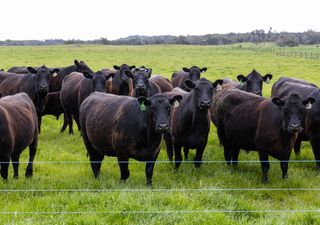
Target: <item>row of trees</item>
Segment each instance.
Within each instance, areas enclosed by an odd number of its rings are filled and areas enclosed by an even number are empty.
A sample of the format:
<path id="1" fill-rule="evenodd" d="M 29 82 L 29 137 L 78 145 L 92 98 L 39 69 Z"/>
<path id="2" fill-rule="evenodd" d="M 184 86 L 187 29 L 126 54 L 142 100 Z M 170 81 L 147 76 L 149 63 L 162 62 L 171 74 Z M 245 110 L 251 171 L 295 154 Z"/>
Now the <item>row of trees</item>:
<path id="1" fill-rule="evenodd" d="M 255 30 L 251 32 L 245 33 L 212 34 L 202 35 L 174 36 L 169 35 L 153 36 L 142 36 L 136 35 L 111 41 L 106 38 L 102 38 L 88 41 L 80 40 L 71 40 L 53 39 L 40 41 L 40 40 L 17 41 L 13 40 L 0 41 L 0 45 L 8 45 L 12 46 L 17 45 L 49 45 L 72 44 L 99 44 L 110 45 L 108 44 L 117 45 L 143 45 L 166 44 L 178 44 L 201 45 L 220 45 L 237 43 L 248 42 L 256 43 L 273 42 L 280 46 L 288 46 L 292 47 L 301 44 L 320 44 L 320 32 L 318 32 L 311 30 L 299 33 L 281 32 L 273 32 L 271 27 L 268 32 L 262 30 Z"/>

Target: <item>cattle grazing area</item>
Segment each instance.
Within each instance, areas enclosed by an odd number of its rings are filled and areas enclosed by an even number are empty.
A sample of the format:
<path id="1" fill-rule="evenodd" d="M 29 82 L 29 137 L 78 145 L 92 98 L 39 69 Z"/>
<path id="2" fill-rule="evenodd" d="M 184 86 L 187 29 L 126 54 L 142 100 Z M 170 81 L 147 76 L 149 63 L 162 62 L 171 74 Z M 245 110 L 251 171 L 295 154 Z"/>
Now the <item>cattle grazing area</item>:
<path id="1" fill-rule="evenodd" d="M 61 97 L 60 88 L 65 94 L 66 104 L 58 104 L 54 107 L 45 107 L 41 122 L 41 133 L 38 133 L 37 107 L 29 110 L 35 123 L 19 132 L 33 133 L 33 137 L 25 137 L 22 145 L 27 148 L 20 154 L 19 179 L 14 179 L 13 165 L 9 166 L 8 181 L 0 181 L 0 224 L 227 224 L 320 224 L 320 176 L 314 158 L 319 158 L 320 127 L 313 125 L 319 122 L 316 108 L 306 109 L 311 105 L 319 108 L 320 60 L 289 56 L 275 55 L 267 51 L 251 51 L 252 44 L 242 44 L 241 49 L 236 45 L 214 46 L 161 45 L 149 46 L 135 46 L 75 45 L 30 47 L 0 47 L 0 68 L 6 71 L 13 66 L 29 66 L 36 70 L 44 64 L 43 70 L 55 86 L 46 98 L 50 102 L 57 102 Z M 266 170 L 266 164 L 261 168 L 260 159 L 265 159 L 265 153 L 271 151 L 270 142 L 275 146 L 292 137 L 286 132 L 290 129 L 296 131 L 304 129 L 298 136 L 299 141 L 292 152 L 288 166 L 288 174 L 281 172 L 287 166 L 269 154 L 268 182 L 261 172 Z M 290 97 L 283 85 L 272 86 L 281 78 L 300 93 L 291 97 L 297 99 L 300 108 L 289 108 L 300 117 L 294 117 L 285 130 L 286 139 L 279 140 L 275 138 L 280 116 L 286 106 L 277 97 Z M 219 111 L 209 114 L 209 108 L 216 105 L 215 97 L 224 94 L 224 87 L 240 89 L 238 81 L 245 83 L 246 91 L 258 94 L 230 95 L 225 97 L 227 104 L 222 107 L 223 112 Z M 173 135 L 176 148 L 168 151 L 163 139 L 159 151 L 160 131 L 165 132 L 169 123 L 174 123 Z M 64 119 L 63 108 L 68 108 L 71 115 L 81 124 L 82 136 L 76 125 L 68 132 L 60 132 Z M 227 105 L 248 98 L 252 99 L 237 111 L 233 111 Z M 37 145 L 32 167 L 28 167 L 30 146 Z M 151 76 L 159 75 L 170 80 L 174 72 L 182 77 L 171 86 L 166 79 Z M 55 74 L 65 74 L 67 70 L 74 73 L 65 84 Z M 315 46 L 293 48 L 320 54 L 320 49 Z M 134 149 L 152 145 L 152 152 L 137 153 Z M 222 126 L 218 137 L 214 123 L 219 126 L 222 115 L 227 127 Z M 307 122 L 296 127 L 294 119 L 306 117 Z M 252 148 L 252 142 L 264 146 L 262 153 Z M 126 96 L 135 87 L 141 88 L 133 94 L 139 99 Z M 228 144 L 238 143 L 226 150 L 220 145 L 220 141 Z M 157 116 L 151 117 L 146 107 L 152 107 Z M 19 116 L 10 115 L 10 120 L 19 124 Z M 253 119 L 236 112 L 254 113 Z M 0 110 L 4 101 L 8 101 L 9 96 L 0 98 Z M 143 134 L 155 137 L 152 143 L 148 138 L 142 139 Z M 249 109 L 258 103 L 261 111 Z M 255 135 L 247 127 L 257 127 Z M 316 86 L 289 78 L 302 79 Z M 197 121 L 189 124 L 191 114 Z M 156 163 L 138 162 L 157 159 Z M 201 161 L 201 166 L 193 161 L 195 157 Z M 1 132 L 0 145 L 6 135 Z M 268 43 L 267 48 L 280 49 Z M 105 88 L 114 94 L 103 94 Z M 167 95 L 161 94 L 162 90 L 170 90 Z M 181 96 L 188 96 L 188 101 L 181 100 Z M 186 126 L 186 130 L 179 129 L 179 124 Z M 102 107 L 107 104 L 112 105 L 112 109 Z M 110 157 L 120 153 L 122 158 Z M 168 161 L 168 153 L 173 157 L 172 161 Z M 103 125 L 97 122 L 105 118 Z M 85 99 L 94 90 L 98 91 Z M 92 108 L 92 103 L 101 108 Z M 103 159 L 102 164 L 94 163 Z M 203 139 L 197 143 L 198 136 Z M 254 135 L 259 137 L 253 142 Z M 129 164 L 122 163 L 129 159 Z M 138 121 L 149 121 L 144 124 Z M 255 86 L 250 85 L 255 80 Z"/>

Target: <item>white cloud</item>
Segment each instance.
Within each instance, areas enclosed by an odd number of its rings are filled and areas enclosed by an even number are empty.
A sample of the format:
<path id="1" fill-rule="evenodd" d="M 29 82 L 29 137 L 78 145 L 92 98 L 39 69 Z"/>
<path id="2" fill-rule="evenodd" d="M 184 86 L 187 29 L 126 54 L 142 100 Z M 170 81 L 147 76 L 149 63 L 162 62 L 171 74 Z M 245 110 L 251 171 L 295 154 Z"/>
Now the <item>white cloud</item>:
<path id="1" fill-rule="evenodd" d="M 304 31 L 310 29 L 319 30 L 320 13 L 317 12 L 318 5 L 316 0 L 292 1 L 270 0 L 266 1 L 252 0 L 222 0 L 218 1 L 210 0 L 196 0 L 192 1 L 170 0 L 115 0 L 111 1 L 97 0 L 84 1 L 76 0 L 57 0 L 53 1 L 43 0 L 9 0 L 1 3 L 0 39 L 46 39 L 50 38 L 77 39 L 93 39 L 103 37 L 113 39 L 130 35 L 160 35 L 165 34 L 180 35 L 197 35 L 211 33 L 246 32 L 256 29 L 263 29 L 268 30 L 270 26 L 276 31 Z"/>

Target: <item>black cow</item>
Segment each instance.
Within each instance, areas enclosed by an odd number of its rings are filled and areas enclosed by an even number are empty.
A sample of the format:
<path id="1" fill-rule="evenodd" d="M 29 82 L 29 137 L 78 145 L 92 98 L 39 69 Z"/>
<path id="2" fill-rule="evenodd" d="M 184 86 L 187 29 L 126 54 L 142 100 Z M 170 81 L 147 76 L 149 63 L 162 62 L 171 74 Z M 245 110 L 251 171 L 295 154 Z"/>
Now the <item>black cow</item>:
<path id="1" fill-rule="evenodd" d="M 51 70 L 45 66 L 40 66 L 37 70 L 28 66 L 29 74 L 20 74 L 8 73 L 4 72 L 0 73 L 0 92 L 3 96 L 12 95 L 21 92 L 27 93 L 32 100 L 35 106 L 38 118 L 38 128 L 40 133 L 41 125 L 41 119 L 44 108 L 47 100 L 47 96 L 49 89 L 49 85 L 52 78 L 52 74 L 58 73 L 59 69 Z"/>
<path id="2" fill-rule="evenodd" d="M 134 73 L 133 83 L 133 87 L 132 96 L 137 98 L 141 96 L 150 97 L 158 93 L 161 93 L 161 89 L 160 88 L 156 83 L 151 80 L 150 81 L 150 77 L 152 72 L 152 70 L 150 69 L 146 71 L 139 71 Z"/>
<path id="3" fill-rule="evenodd" d="M 300 153 L 301 143 L 303 141 L 310 141 L 316 162 L 316 166 L 319 171 L 320 169 L 320 129 L 319 131 L 320 123 L 320 117 L 319 113 L 320 109 L 320 95 L 319 88 L 315 85 L 305 81 L 292 78 L 282 77 L 272 86 L 272 96 L 277 96 L 281 98 L 288 96 L 291 91 L 296 91 L 304 98 L 312 97 L 316 100 L 309 111 L 308 109 L 302 125 L 303 129 L 299 134 L 294 146 L 295 153 L 298 154 Z"/>
<path id="4" fill-rule="evenodd" d="M 53 92 L 60 91 L 62 86 L 62 82 L 65 77 L 73 72 L 77 72 L 81 73 L 84 71 L 86 71 L 90 73 L 93 73 L 93 71 L 86 65 L 84 61 L 82 61 L 74 60 L 74 64 L 67 67 L 61 68 L 60 67 L 60 71 L 57 74 L 52 80 L 50 84 L 50 92 Z"/>
<path id="5" fill-rule="evenodd" d="M 69 134 L 73 134 L 73 119 L 75 120 L 77 125 L 80 131 L 79 116 L 79 108 L 83 100 L 90 95 L 94 91 L 102 92 L 106 92 L 106 80 L 115 75 L 111 73 L 106 76 L 99 71 L 93 74 L 86 71 L 82 73 L 74 72 L 69 75 L 65 78 L 63 82 L 62 87 L 60 94 L 60 98 L 62 106 L 64 110 L 66 119 L 61 130 L 62 133 L 66 128 L 69 124 Z"/>
<path id="6" fill-rule="evenodd" d="M 217 114 L 218 124 L 217 126 L 224 149 L 225 160 L 230 164 L 237 165 L 238 161 L 238 155 L 241 148 L 247 151 L 258 151 L 262 169 L 263 175 L 262 181 L 267 183 L 269 166 L 268 157 L 270 155 L 280 160 L 283 179 L 287 178 L 288 160 L 289 160 L 292 148 L 302 125 L 302 120 L 306 112 L 306 107 L 314 102 L 314 98 L 310 97 L 304 100 L 301 97 L 298 93 L 291 92 L 287 98 L 281 99 L 277 97 L 267 99 L 257 95 L 234 89 L 228 91 L 220 102 L 221 104 L 217 105 Z"/>
<path id="7" fill-rule="evenodd" d="M 1 177 L 6 180 L 8 176 L 8 167 L 11 159 L 14 171 L 14 178 L 18 178 L 18 171 L 20 154 L 25 148 L 29 146 L 29 162 L 27 167 L 25 176 L 28 177 L 32 176 L 33 172 L 33 161 L 36 153 L 38 137 L 38 124 L 36 111 L 33 103 L 26 93 L 19 93 L 11 96 L 4 97 L 0 99 L 0 130 L 1 134 L 0 145 L 0 155 Z"/>
<path id="8" fill-rule="evenodd" d="M 111 82 L 110 80 L 107 84 L 107 92 L 110 93 L 118 95 L 130 95 L 132 92 L 132 80 L 130 80 L 134 78 L 134 74 L 133 76 L 135 66 L 129 66 L 126 64 L 122 64 L 124 65 L 118 66 L 114 65 L 115 73 L 114 71 L 115 75 Z M 110 73 L 113 73 L 113 71 L 108 69 L 103 69 L 104 70 L 102 72 L 106 75 Z"/>
<path id="9" fill-rule="evenodd" d="M 200 78 L 201 73 L 205 72 L 208 70 L 205 67 L 201 69 L 200 68 L 196 66 L 192 66 L 192 67 L 188 69 L 189 68 L 184 67 L 182 71 L 179 71 L 172 74 L 171 81 L 173 87 L 179 87 L 184 90 L 187 91 L 191 91 L 184 85 L 185 80 L 189 80 L 194 81 L 201 79 Z"/>
<path id="10" fill-rule="evenodd" d="M 247 76 L 241 75 L 241 74 L 237 76 L 238 81 L 239 79 L 240 84 L 237 83 L 228 79 L 225 79 L 224 81 L 225 83 L 229 83 L 229 82 L 234 84 L 235 88 L 248 92 L 251 92 L 258 95 L 262 96 L 262 90 L 263 82 L 269 83 L 273 76 L 271 74 L 267 74 L 263 76 L 254 69 L 253 69 L 251 73 L 250 72 Z"/>
<path id="11" fill-rule="evenodd" d="M 80 121 L 83 138 L 90 159 L 93 172 L 96 178 L 100 173 L 101 162 L 105 155 L 117 157 L 121 173 L 121 180 L 125 181 L 129 176 L 128 161 L 130 157 L 140 161 L 147 161 L 146 166 L 147 185 L 151 185 L 154 165 L 160 150 L 160 145 L 162 133 L 169 131 L 169 117 L 171 106 L 176 100 L 181 98 L 181 96 L 175 96 L 170 99 L 162 94 L 157 94 L 149 98 L 143 97 L 135 98 L 127 96 L 120 96 L 109 94 L 95 92 L 85 99 L 80 108 Z"/>
<path id="12" fill-rule="evenodd" d="M 47 115 L 51 115 L 55 116 L 58 121 L 60 115 L 64 113 L 63 107 L 62 107 L 60 99 L 60 91 L 56 91 L 58 92 L 49 92 L 47 95 L 47 102 L 45 105 L 44 109 L 42 113 L 42 116 Z"/>
<path id="13" fill-rule="evenodd" d="M 189 149 L 196 149 L 195 166 L 198 167 L 201 165 L 202 156 L 207 143 L 208 136 L 210 128 L 210 120 L 209 111 L 211 104 L 213 94 L 217 92 L 221 88 L 222 80 L 217 80 L 213 83 L 204 78 L 197 81 L 185 80 L 185 86 L 192 91 L 190 92 L 186 92 L 179 88 L 177 91 L 176 87 L 172 92 L 165 93 L 169 96 L 178 93 L 183 96 L 183 100 L 181 101 L 180 106 L 172 111 L 171 120 L 171 125 L 172 127 L 171 134 L 165 134 L 165 139 L 167 147 L 168 159 L 172 161 L 173 153 L 173 150 L 175 154 L 175 166 L 177 170 L 181 163 L 182 158 L 181 153 L 181 148 L 184 147 L 185 158 L 188 158 Z"/>

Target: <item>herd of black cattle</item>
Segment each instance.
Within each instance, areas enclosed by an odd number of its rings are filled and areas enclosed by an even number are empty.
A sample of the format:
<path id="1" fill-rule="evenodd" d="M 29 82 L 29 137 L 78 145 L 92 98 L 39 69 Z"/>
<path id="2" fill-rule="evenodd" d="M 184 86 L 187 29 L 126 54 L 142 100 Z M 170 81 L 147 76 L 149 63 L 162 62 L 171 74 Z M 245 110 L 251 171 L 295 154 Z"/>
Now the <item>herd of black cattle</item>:
<path id="1" fill-rule="evenodd" d="M 224 156 L 227 164 L 237 165 L 240 148 L 247 151 L 258 151 L 263 174 L 262 181 L 267 183 L 269 166 L 268 155 L 279 159 L 283 178 L 287 178 L 288 163 L 292 147 L 298 155 L 302 141 L 310 141 L 315 156 L 317 169 L 320 170 L 320 94 L 317 86 L 306 81 L 286 77 L 282 77 L 272 86 L 272 98 L 262 98 L 262 88 L 263 82 L 269 83 L 272 78 L 271 74 L 261 75 L 255 69 L 246 76 L 237 75 L 238 82 L 227 79 L 211 82 L 201 76 L 207 69 L 194 66 L 172 74 L 171 81 L 159 75 L 151 75 L 152 69 L 142 66 L 138 68 L 124 64 L 110 69 L 102 69 L 95 73 L 82 61 L 75 60 L 74 65 L 60 68 L 34 67 L 12 67 L 6 72 L 0 71 L 0 133 L 0 153 L 1 177 L 7 180 L 10 158 L 13 164 L 14 178 L 18 177 L 19 155 L 28 145 L 30 152 L 29 161 L 25 176 L 32 176 L 34 158 L 36 153 L 38 137 L 41 126 L 41 117 L 48 114 L 56 116 L 64 115 L 64 122 L 61 129 L 62 133 L 69 125 L 69 133 L 73 134 L 73 119 L 81 132 L 95 178 L 100 174 L 101 163 L 105 155 L 117 157 L 121 174 L 121 180 L 125 181 L 129 176 L 128 161 L 130 157 L 146 163 L 147 185 L 151 185 L 154 165 L 160 150 L 160 143 L 163 137 L 165 141 L 169 160 L 175 160 L 175 168 L 179 169 L 182 159 L 181 149 L 184 148 L 184 157 L 188 158 L 189 149 L 197 149 L 194 161 L 196 167 L 201 166 L 202 156 L 207 143 L 211 120 L 216 127 L 220 143 L 224 148 Z"/>

